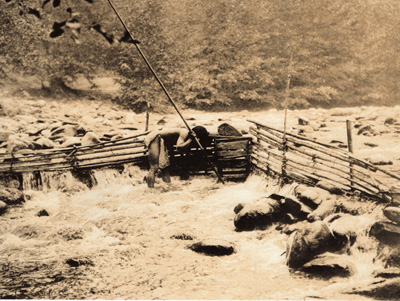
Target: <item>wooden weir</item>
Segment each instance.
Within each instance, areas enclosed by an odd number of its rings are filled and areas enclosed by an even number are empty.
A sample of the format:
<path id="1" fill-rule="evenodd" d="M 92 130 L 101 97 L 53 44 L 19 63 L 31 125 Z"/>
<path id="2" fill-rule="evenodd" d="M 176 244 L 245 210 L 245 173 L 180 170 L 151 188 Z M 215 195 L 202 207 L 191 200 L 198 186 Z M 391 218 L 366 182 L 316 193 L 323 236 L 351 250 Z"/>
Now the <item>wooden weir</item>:
<path id="1" fill-rule="evenodd" d="M 209 159 L 216 167 L 219 173 L 227 181 L 244 181 L 250 173 L 252 168 L 261 170 L 269 175 L 276 175 L 288 181 L 293 181 L 323 188 L 328 190 L 335 188 L 349 194 L 359 193 L 368 197 L 390 200 L 390 187 L 400 180 L 399 176 L 373 165 L 367 161 L 358 158 L 351 153 L 339 148 L 308 139 L 304 137 L 288 133 L 284 136 L 283 131 L 262 124 L 256 121 L 248 120 L 254 124 L 250 128 L 250 135 L 238 137 L 211 135 L 209 141 L 203 146 Z M 72 171 L 76 174 L 84 174 L 93 169 L 119 167 L 129 163 L 148 169 L 147 154 L 147 149 L 144 143 L 144 136 L 149 132 L 144 132 L 133 136 L 117 140 L 89 146 L 82 146 L 32 151 L 28 153 L 0 154 L 0 177 L 5 177 L 10 175 L 17 176 L 20 180 L 23 173 L 34 173 L 39 174 L 43 171 L 60 171 L 67 170 Z M 171 171 L 172 175 L 178 175 L 183 168 L 187 168 L 190 175 L 213 174 L 212 169 L 205 159 L 202 151 L 193 142 L 189 155 L 185 156 L 175 151 L 170 151 Z"/>
<path id="2" fill-rule="evenodd" d="M 144 143 L 144 136 L 149 132 L 145 132 L 134 136 L 88 146 L 81 146 L 31 151 L 23 151 L 10 154 L 0 154 L 0 177 L 12 176 L 21 180 L 21 175 L 25 173 L 36 173 L 40 178 L 40 172 L 51 171 L 71 171 L 83 174 L 93 169 L 120 167 L 124 164 L 133 164 L 144 168 L 148 168 L 147 149 Z M 250 160 L 249 153 L 251 137 L 238 137 L 212 136 L 206 148 L 209 159 L 217 166 L 218 170 L 226 180 L 244 180 L 250 172 Z M 190 174 L 207 174 L 212 171 L 202 153 L 193 142 L 191 151 L 188 157 L 184 157 L 179 153 L 174 151 L 170 153 L 172 174 L 179 172 L 185 163 Z"/>
<path id="3" fill-rule="evenodd" d="M 385 200 L 390 200 L 390 186 L 396 183 L 400 178 L 399 176 L 373 165 L 365 160 L 358 158 L 348 151 L 326 144 L 311 140 L 301 136 L 287 133 L 285 139 L 283 131 L 271 127 L 252 120 L 247 120 L 255 125 L 250 127 L 250 133 L 256 138 L 251 153 L 251 163 L 257 168 L 269 174 L 273 174 L 282 177 L 283 175 L 289 180 L 314 186 L 318 186 L 325 189 L 330 190 L 337 188 L 346 193 L 351 194 L 358 193 L 367 197 L 377 198 Z M 284 160 L 286 165 L 281 164 Z"/>

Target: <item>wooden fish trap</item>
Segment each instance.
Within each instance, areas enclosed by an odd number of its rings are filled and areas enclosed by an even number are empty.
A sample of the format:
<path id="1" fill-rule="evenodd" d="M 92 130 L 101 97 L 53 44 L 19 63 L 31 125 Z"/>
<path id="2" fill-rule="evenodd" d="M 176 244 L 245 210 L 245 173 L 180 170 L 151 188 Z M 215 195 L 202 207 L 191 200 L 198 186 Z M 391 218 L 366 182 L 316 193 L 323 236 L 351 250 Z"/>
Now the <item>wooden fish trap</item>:
<path id="1" fill-rule="evenodd" d="M 250 159 L 250 148 L 252 138 L 243 136 L 239 137 L 211 135 L 209 141 L 203 146 L 209 159 L 216 167 L 220 175 L 227 181 L 244 181 L 248 176 L 251 170 Z M 186 158 L 180 153 L 173 150 L 170 154 L 171 168 L 173 174 L 178 174 L 182 168 L 187 168 L 190 174 L 195 175 L 199 175 L 213 173 L 212 169 L 208 164 L 199 148 L 198 148 L 194 142 L 191 147 L 191 150 Z"/>
<path id="2" fill-rule="evenodd" d="M 284 132 L 252 120 L 247 120 L 255 125 L 250 127 L 250 132 L 255 138 L 251 155 L 251 163 L 258 169 L 263 171 L 269 175 L 275 175 L 286 181 L 293 181 L 319 187 L 337 193 L 360 194 L 369 198 L 374 198 L 390 201 L 390 187 L 400 180 L 399 176 L 376 166 L 363 159 L 358 158 L 348 151 L 326 144 L 311 140 L 301 136 Z"/>
<path id="3" fill-rule="evenodd" d="M 71 171 L 74 176 L 83 180 L 90 177 L 90 171 L 94 169 L 107 168 L 121 168 L 125 164 L 133 164 L 145 169 L 148 169 L 147 148 L 144 143 L 144 136 L 149 132 L 145 132 L 134 136 L 88 146 L 80 146 L 41 150 L 25 150 L 9 154 L 0 155 L 0 178 L 11 178 L 18 179 L 22 184 L 22 173 L 33 173 L 40 188 L 42 172 L 53 171 Z M 217 167 L 224 179 L 236 181 L 246 179 L 250 171 L 250 137 L 234 137 L 212 136 L 205 147 L 206 152 L 209 158 Z M 170 157 L 172 174 L 178 174 L 186 167 L 191 175 L 209 174 L 214 173 L 202 154 L 193 142 L 191 151 L 187 157 L 178 152 L 171 150 Z"/>

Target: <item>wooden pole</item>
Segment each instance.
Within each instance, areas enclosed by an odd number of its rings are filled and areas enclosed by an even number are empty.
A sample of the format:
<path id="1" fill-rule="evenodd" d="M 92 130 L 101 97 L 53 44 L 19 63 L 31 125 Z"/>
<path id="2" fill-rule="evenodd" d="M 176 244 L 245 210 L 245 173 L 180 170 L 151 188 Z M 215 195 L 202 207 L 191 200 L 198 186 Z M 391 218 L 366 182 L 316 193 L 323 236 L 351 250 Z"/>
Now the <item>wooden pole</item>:
<path id="1" fill-rule="evenodd" d="M 184 124 L 193 137 L 196 142 L 201 150 L 207 162 L 212 168 L 220 181 L 224 184 L 224 180 L 222 179 L 213 163 L 210 161 L 204 148 L 201 144 L 198 138 L 193 130 L 191 129 L 172 98 L 161 80 L 153 68 L 139 45 L 139 41 L 135 40 L 132 34 L 129 30 L 125 23 L 116 9 L 111 0 L 107 0 L 113 10 L 117 16 L 127 33 L 128 33 L 140 55 L 156 80 L 172 105 L 178 114 L 181 118 Z"/>
<path id="2" fill-rule="evenodd" d="M 148 131 L 149 127 L 150 110 L 151 107 L 149 102 L 147 101 L 146 100 L 147 107 L 146 114 L 146 118 L 145 131 Z"/>
<path id="3" fill-rule="evenodd" d="M 349 152 L 353 153 L 353 148 L 352 129 L 352 123 L 350 120 L 346 120 L 347 135 L 348 147 Z M 353 180 L 354 180 L 353 173 L 353 164 L 351 163 L 349 163 L 349 167 L 351 187 L 352 191 L 354 191 Z"/>

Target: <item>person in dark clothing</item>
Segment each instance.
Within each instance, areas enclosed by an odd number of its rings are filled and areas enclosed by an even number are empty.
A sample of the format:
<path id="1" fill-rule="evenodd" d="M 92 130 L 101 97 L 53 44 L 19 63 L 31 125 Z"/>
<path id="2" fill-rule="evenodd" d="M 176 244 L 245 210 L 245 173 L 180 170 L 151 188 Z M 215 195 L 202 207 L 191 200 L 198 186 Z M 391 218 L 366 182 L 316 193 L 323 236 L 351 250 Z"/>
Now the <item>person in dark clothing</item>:
<path id="1" fill-rule="evenodd" d="M 145 143 L 148 148 L 148 159 L 150 168 L 146 178 L 147 184 L 149 188 L 154 188 L 156 172 L 160 169 L 162 178 L 164 182 L 169 183 L 171 182 L 169 168 L 170 163 L 169 161 L 168 150 L 175 149 L 183 154 L 187 153 L 194 138 L 187 128 L 167 128 L 165 129 L 153 131 L 146 136 L 144 140 Z M 209 135 L 208 131 L 202 126 L 197 126 L 192 129 L 198 139 L 202 140 Z M 188 169 L 186 165 L 184 169 Z"/>

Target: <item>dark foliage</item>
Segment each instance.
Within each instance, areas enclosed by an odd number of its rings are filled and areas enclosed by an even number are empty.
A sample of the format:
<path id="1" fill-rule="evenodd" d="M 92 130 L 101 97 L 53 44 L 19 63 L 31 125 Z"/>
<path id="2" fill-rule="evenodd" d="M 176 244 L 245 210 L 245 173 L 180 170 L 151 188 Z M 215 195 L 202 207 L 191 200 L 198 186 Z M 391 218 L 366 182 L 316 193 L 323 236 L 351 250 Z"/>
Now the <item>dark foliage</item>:
<path id="1" fill-rule="evenodd" d="M 132 44 L 140 40 L 142 49 L 170 92 L 181 106 L 207 110 L 282 107 L 286 94 L 289 59 L 293 55 L 289 104 L 292 109 L 312 106 L 381 105 L 398 105 L 399 49 L 400 41 L 398 16 L 400 12 L 400 2 L 396 0 L 381 0 L 363 1 L 327 0 L 305 1 L 300 0 L 278 1 L 267 0 L 189 1 L 172 0 L 162 1 L 115 1 L 116 6 L 134 37 L 133 41 L 121 25 L 106 1 L 7 0 L 0 2 L 0 41 L 2 56 L 0 60 L 0 74 L 5 77 L 13 72 L 22 72 L 48 82 L 57 82 L 53 78 L 64 80 L 83 74 L 87 79 L 110 73 L 119 80 L 123 87 L 122 94 L 114 99 L 120 103 L 138 110 L 145 110 L 149 101 L 156 110 L 162 110 L 168 106 L 166 98 Z"/>

